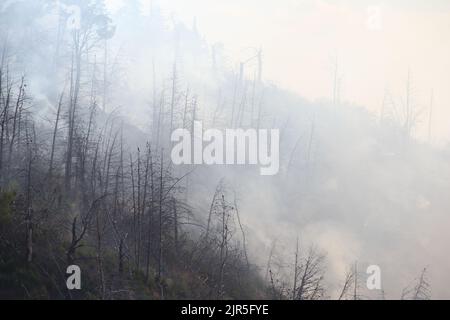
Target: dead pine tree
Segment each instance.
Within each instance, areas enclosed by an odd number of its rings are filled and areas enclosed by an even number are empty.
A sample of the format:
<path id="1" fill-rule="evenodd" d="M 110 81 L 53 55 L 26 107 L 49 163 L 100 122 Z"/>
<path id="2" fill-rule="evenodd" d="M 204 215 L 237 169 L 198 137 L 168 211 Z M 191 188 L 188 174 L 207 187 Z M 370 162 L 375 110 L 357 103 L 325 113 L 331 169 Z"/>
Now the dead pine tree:
<path id="1" fill-rule="evenodd" d="M 20 126 L 21 115 L 24 107 L 24 103 L 26 98 L 25 95 L 25 90 L 26 86 L 24 77 L 22 77 L 19 87 L 19 91 L 17 97 L 14 108 L 14 111 L 12 115 L 12 126 L 9 139 L 9 147 L 7 164 L 7 168 L 8 174 L 10 174 L 15 144 L 20 137 L 18 137 L 18 130 Z M 9 181 L 9 176 L 8 179 Z"/>
<path id="2" fill-rule="evenodd" d="M 138 148 L 137 159 L 137 197 L 136 220 L 136 232 L 135 236 L 137 239 L 135 243 L 136 266 L 136 270 L 139 270 L 140 266 L 141 241 L 141 155 L 140 148 Z"/>
<path id="3" fill-rule="evenodd" d="M 235 212 L 237 220 L 241 233 L 243 245 L 242 251 L 243 249 L 246 264 L 248 272 L 250 269 L 250 265 L 247 252 L 247 245 L 246 236 L 243 225 L 241 222 L 241 220 L 238 206 L 236 192 L 234 192 L 234 206 L 233 208 Z"/>
<path id="4" fill-rule="evenodd" d="M 265 278 L 264 278 L 266 282 L 268 281 L 269 273 L 269 272 L 271 269 L 271 265 L 272 261 L 276 246 L 277 241 L 278 240 L 274 239 L 271 244 L 271 245 L 268 258 L 267 265 L 266 269 Z"/>
<path id="5" fill-rule="evenodd" d="M 150 199 L 149 208 L 147 216 L 148 221 L 147 234 L 147 244 L 146 267 L 146 271 L 145 275 L 146 281 L 147 283 L 149 279 L 150 267 L 150 260 L 152 252 L 152 239 L 153 223 L 154 207 L 156 192 L 155 192 L 154 169 L 153 159 L 152 154 L 151 147 L 149 144 L 147 154 L 149 166 L 150 182 Z"/>
<path id="6" fill-rule="evenodd" d="M 71 226 L 71 242 L 66 252 L 66 256 L 68 265 L 73 265 L 76 261 L 76 250 L 83 246 L 82 243 L 88 231 L 92 224 L 92 220 L 96 213 L 99 208 L 101 202 L 106 198 L 105 194 L 92 202 L 88 211 L 86 214 L 81 216 L 81 222 L 78 221 L 79 217 L 78 216 L 73 219 Z"/>
<path id="7" fill-rule="evenodd" d="M 5 153 L 7 152 L 5 149 L 9 135 L 10 119 L 10 109 L 13 97 L 13 82 L 10 76 L 9 70 L 9 66 L 5 65 L 5 52 L 3 52 L 2 57 L 0 68 L 0 94 L 1 96 L 0 103 L 2 107 L 1 109 L 0 138 L 0 172 L 1 182 L 4 183 L 6 179 L 5 178 L 5 169 L 4 160 L 6 156 Z M 4 50 L 6 51 L 6 46 Z"/>
<path id="8" fill-rule="evenodd" d="M 143 230 L 145 215 L 148 205 L 148 200 L 149 178 L 149 173 L 151 173 L 150 163 L 151 161 L 151 147 L 147 142 L 146 149 L 145 161 L 144 176 L 144 181 L 142 191 L 142 196 L 139 213 L 139 230 L 138 235 L 139 239 L 138 244 L 138 252 L 139 262 L 141 259 L 141 251 L 143 251 L 144 246 L 143 242 L 144 242 Z M 150 230 L 146 231 L 150 233 Z M 139 269 L 140 267 L 140 262 L 139 263 Z"/>
<path id="9" fill-rule="evenodd" d="M 133 239 L 134 257 L 135 261 L 134 262 L 136 272 L 137 270 L 137 240 L 136 236 L 137 230 L 137 207 L 135 177 L 134 165 L 133 158 L 132 154 L 130 154 L 130 167 L 131 185 L 132 207 L 132 227 Z"/>
<path id="10" fill-rule="evenodd" d="M 33 210 L 32 179 L 33 172 L 34 150 L 34 146 L 36 142 L 34 128 L 34 124 L 26 125 L 26 142 L 27 154 L 26 181 L 26 214 L 25 218 L 26 234 L 26 258 L 28 263 L 31 263 L 33 259 Z M 29 130 L 33 131 L 32 136 Z M 31 128 L 28 127 L 31 126 Z"/>
<path id="11" fill-rule="evenodd" d="M 162 148 L 161 152 L 160 173 L 159 200 L 159 218 L 158 216 L 159 224 L 159 233 L 158 240 L 159 244 L 158 265 L 158 281 L 160 289 L 160 295 L 162 300 L 164 299 L 164 295 L 163 272 L 164 272 L 163 265 L 163 234 L 163 203 L 164 181 L 164 151 Z"/>
<path id="12" fill-rule="evenodd" d="M 52 142 L 50 156 L 50 160 L 48 174 L 50 180 L 51 180 L 53 173 L 54 160 L 56 148 L 56 141 L 59 128 L 59 124 L 60 120 L 62 107 L 64 96 L 64 91 L 63 91 L 60 96 L 58 105 L 56 113 L 56 117 L 53 132 L 52 138 Z"/>
<path id="13" fill-rule="evenodd" d="M 348 294 L 351 289 L 355 276 L 355 274 L 353 268 L 350 268 L 350 269 L 346 274 L 342 288 L 342 289 L 339 295 L 338 300 L 343 300 Z"/>
<path id="14" fill-rule="evenodd" d="M 301 263 L 297 266 L 298 270 L 296 289 L 293 296 L 295 300 L 317 300 L 323 298 L 324 294 L 323 280 L 324 278 L 324 261 L 325 257 L 319 253 L 312 247 L 311 247 L 305 257 L 301 259 Z"/>
<path id="15" fill-rule="evenodd" d="M 170 111 L 170 129 L 169 134 L 172 134 L 174 127 L 174 118 L 177 96 L 177 66 L 176 62 L 173 63 L 172 84 L 171 96 Z"/>
<path id="16" fill-rule="evenodd" d="M 172 198 L 173 221 L 173 225 L 174 247 L 176 255 L 178 256 L 179 252 L 179 220 L 177 207 L 177 203 L 175 198 Z"/>
<path id="17" fill-rule="evenodd" d="M 418 281 L 413 290 L 413 300 L 430 300 L 431 293 L 430 292 L 430 286 L 426 276 L 427 272 L 427 268 L 424 268 L 421 273 L 419 277 Z"/>
<path id="18" fill-rule="evenodd" d="M 224 183 L 223 178 L 218 184 L 215 191 L 210 207 L 210 209 L 208 215 L 206 230 L 205 235 L 205 239 L 206 243 L 209 239 L 209 237 L 211 226 L 211 224 L 216 204 L 216 202 L 220 197 L 220 196 L 224 189 L 223 184 Z"/>
<path id="19" fill-rule="evenodd" d="M 401 295 L 401 300 L 430 300 L 431 296 L 431 292 L 429 283 L 427 279 L 427 270 L 428 269 L 424 268 L 418 278 L 415 279 L 416 283 L 408 285 L 407 287 L 403 288 Z"/>
<path id="20" fill-rule="evenodd" d="M 229 239 L 231 232 L 229 225 L 230 215 L 230 208 L 227 204 L 225 200 L 225 195 L 222 193 L 220 202 L 221 220 L 221 232 L 220 243 L 219 247 L 220 253 L 218 278 L 217 291 L 217 299 L 221 299 L 224 293 L 223 286 L 224 288 L 224 276 L 225 268 L 227 263 L 229 251 Z"/>
<path id="21" fill-rule="evenodd" d="M 65 167 L 65 188 L 69 194 L 71 185 L 73 153 L 75 136 L 75 132 L 77 109 L 81 78 L 81 60 L 82 50 L 79 37 L 74 36 L 74 46 L 72 54 L 72 64 L 70 72 L 70 90 L 69 99 L 68 122 L 67 145 Z"/>
<path id="22" fill-rule="evenodd" d="M 295 255 L 294 270 L 294 279 L 292 293 L 292 300 L 295 300 L 296 298 L 297 290 L 297 286 L 299 274 L 299 267 L 298 263 L 299 257 L 299 241 L 297 236 L 296 247 Z"/>

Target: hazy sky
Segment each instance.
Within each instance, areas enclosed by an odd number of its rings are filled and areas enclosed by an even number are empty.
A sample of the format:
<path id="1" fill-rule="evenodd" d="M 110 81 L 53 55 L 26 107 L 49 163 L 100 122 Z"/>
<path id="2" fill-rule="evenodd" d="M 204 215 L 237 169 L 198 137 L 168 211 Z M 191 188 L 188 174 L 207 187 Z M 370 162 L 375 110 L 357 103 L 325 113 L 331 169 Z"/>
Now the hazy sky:
<path id="1" fill-rule="evenodd" d="M 411 73 L 413 100 L 418 110 L 423 110 L 422 123 L 418 132 L 419 137 L 426 137 L 431 92 L 434 91 L 434 114 L 433 137 L 440 142 L 450 139 L 450 1 L 442 0 L 396 0 L 391 1 L 337 0 L 333 1 L 321 0 L 213 0 L 153 0 L 167 15 L 174 14 L 176 18 L 191 26 L 195 16 L 198 28 L 210 43 L 220 42 L 225 45 L 226 53 L 234 64 L 251 56 L 253 48 L 262 47 L 264 51 L 264 78 L 312 100 L 332 97 L 334 62 L 337 58 L 341 83 L 340 95 L 342 100 L 364 106 L 379 114 L 386 91 L 393 96 L 399 109 L 405 96 L 408 68 Z M 122 0 L 108 0 L 112 7 L 118 8 Z"/>

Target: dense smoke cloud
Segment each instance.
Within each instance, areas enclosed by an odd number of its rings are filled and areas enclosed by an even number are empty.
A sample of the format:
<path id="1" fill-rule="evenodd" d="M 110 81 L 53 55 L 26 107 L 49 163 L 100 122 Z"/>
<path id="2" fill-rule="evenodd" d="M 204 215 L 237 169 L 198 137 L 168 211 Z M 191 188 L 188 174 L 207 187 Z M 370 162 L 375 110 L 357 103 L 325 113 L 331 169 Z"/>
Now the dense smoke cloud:
<path id="1" fill-rule="evenodd" d="M 112 129 L 119 129 L 129 142 L 124 147 L 126 153 L 145 153 L 147 140 L 163 159 L 170 158 L 170 135 L 177 127 L 190 131 L 196 119 L 202 122 L 206 129 L 280 129 L 280 170 L 276 176 L 261 176 L 257 166 L 182 166 L 166 165 L 176 177 L 188 177 L 179 184 L 183 190 L 177 195 L 190 210 L 186 233 L 201 237 L 195 226 L 208 224 L 218 186 L 222 185 L 231 207 L 239 213 L 239 223 L 234 224 L 234 240 L 244 251 L 263 279 L 269 282 L 268 269 L 278 272 L 281 280 L 291 282 L 297 238 L 302 255 L 312 247 L 325 256 L 325 280 L 328 290 L 325 297 L 338 298 L 346 272 L 357 264 L 360 278 L 361 296 L 377 299 L 383 295 L 390 299 L 400 299 L 403 289 L 413 283 L 423 269 L 427 268 L 433 298 L 449 298 L 450 262 L 446 254 L 450 240 L 446 229 L 449 225 L 450 154 L 447 148 L 437 148 L 417 140 L 413 132 L 419 124 L 419 107 L 388 102 L 383 114 L 342 102 L 337 96 L 312 101 L 280 86 L 265 75 L 265 68 L 274 69 L 276 65 L 267 66 L 263 51 L 256 47 L 242 62 L 226 55 L 226 47 L 205 38 L 194 17 L 189 25 L 168 14 L 162 3 L 144 7 L 138 0 L 119 3 L 96 1 L 61 1 L 80 8 L 81 29 L 86 39 L 72 39 L 65 20 L 61 23 L 61 8 L 53 1 L 2 1 L 0 8 L 0 48 L 4 48 L 3 56 L 18 80 L 24 74 L 32 112 L 40 130 L 50 139 L 60 96 L 63 91 L 65 131 L 70 125 L 69 106 L 73 104 L 73 91 L 78 89 L 80 106 L 76 128 L 85 133 L 93 105 L 101 128 L 94 135 L 106 135 L 102 141 L 107 151 L 115 137 Z M 382 290 L 369 291 L 365 288 L 366 268 L 371 265 L 381 266 Z M 78 62 L 79 88 L 73 85 Z M 58 137 L 64 146 L 68 139 L 65 132 Z M 407 94 L 397 99 L 405 102 L 412 97 Z M 64 162 L 65 150 L 58 160 Z"/>

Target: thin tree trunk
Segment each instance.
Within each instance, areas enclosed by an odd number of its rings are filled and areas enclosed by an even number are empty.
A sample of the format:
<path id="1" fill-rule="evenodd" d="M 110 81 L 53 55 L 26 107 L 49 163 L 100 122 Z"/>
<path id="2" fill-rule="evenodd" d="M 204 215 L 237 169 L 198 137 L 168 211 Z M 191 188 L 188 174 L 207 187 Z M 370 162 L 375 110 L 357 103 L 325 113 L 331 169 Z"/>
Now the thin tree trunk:
<path id="1" fill-rule="evenodd" d="M 164 289 L 162 281 L 163 273 L 163 217 L 163 194 L 164 190 L 163 171 L 164 166 L 163 149 L 161 155 L 160 181 L 159 204 L 159 261 L 158 276 L 161 293 L 161 299 L 164 299 Z"/>
<path id="2" fill-rule="evenodd" d="M 62 104 L 64 93 L 65 92 L 61 93 L 58 105 L 55 123 L 52 140 L 52 144 L 51 151 L 49 168 L 49 172 L 48 174 L 50 179 L 52 178 L 53 168 L 54 159 L 56 144 L 56 140 L 58 129 Z"/>

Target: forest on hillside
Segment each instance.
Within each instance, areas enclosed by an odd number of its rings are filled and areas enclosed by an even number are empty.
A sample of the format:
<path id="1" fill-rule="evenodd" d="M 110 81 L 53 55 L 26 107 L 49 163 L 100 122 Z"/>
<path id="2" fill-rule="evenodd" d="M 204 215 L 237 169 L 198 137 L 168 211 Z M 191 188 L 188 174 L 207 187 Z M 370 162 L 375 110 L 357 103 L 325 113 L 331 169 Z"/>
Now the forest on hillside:
<path id="1" fill-rule="evenodd" d="M 312 103 L 265 80 L 263 51 L 256 48 L 247 61 L 232 66 L 218 44 L 210 45 L 195 25 L 189 26 L 165 16 L 156 5 L 143 15 L 138 1 L 130 1 L 113 16 L 104 1 L 50 0 L 0 0 L 0 299 L 280 299 L 284 300 L 357 299 L 431 299 L 433 278 L 445 273 L 447 262 L 440 260 L 445 251 L 450 169 L 450 153 L 415 140 L 413 133 L 422 113 L 412 102 L 403 107 L 392 96 L 379 116 L 336 99 Z M 280 128 L 280 173 L 266 178 L 253 166 L 230 166 L 174 165 L 171 160 L 171 133 L 179 127 L 193 133 L 195 121 L 202 121 L 206 128 Z M 379 291 L 366 289 L 366 267 L 378 263 L 387 274 Z M 82 272 L 82 290 L 67 289 L 67 266 L 78 265 Z M 387 250 L 386 243 L 394 243 L 397 251 Z M 406 101 L 414 100 L 407 91 Z"/>

